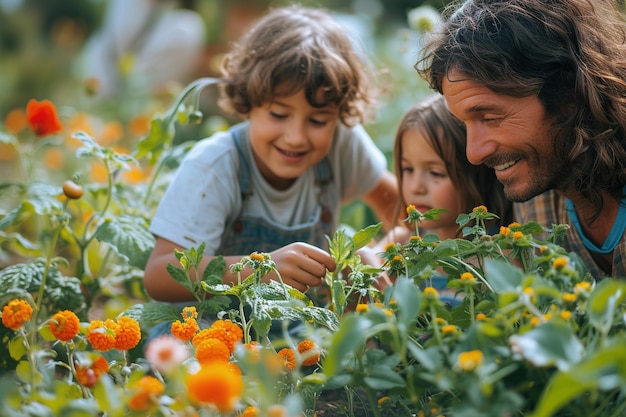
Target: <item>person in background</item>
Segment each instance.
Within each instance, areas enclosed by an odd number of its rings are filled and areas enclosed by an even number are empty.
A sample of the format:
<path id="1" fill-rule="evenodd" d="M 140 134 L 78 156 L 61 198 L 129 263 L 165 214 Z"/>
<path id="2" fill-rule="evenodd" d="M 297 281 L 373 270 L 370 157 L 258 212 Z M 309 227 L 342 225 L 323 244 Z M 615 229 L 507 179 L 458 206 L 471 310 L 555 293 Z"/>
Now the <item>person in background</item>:
<path id="1" fill-rule="evenodd" d="M 474 164 L 493 168 L 509 199 L 515 202 L 515 214 L 517 222 L 535 221 L 546 227 L 556 224 L 571 225 L 561 246 L 579 255 L 593 278 L 626 277 L 626 23 L 616 1 L 608 0 L 469 0 L 451 7 L 442 24 L 429 38 L 416 65 L 419 74 L 444 95 L 451 113 L 467 127 L 467 158 Z"/>
<path id="2" fill-rule="evenodd" d="M 108 0 L 101 30 L 93 36 L 86 45 L 83 60 L 85 77 L 98 80 L 97 96 L 104 98 L 112 98 L 129 88 L 138 88 L 149 93 L 158 93 L 165 90 L 173 83 L 185 84 L 198 68 L 204 46 L 206 31 L 204 20 L 193 8 L 189 1 L 161 0 Z"/>
<path id="3" fill-rule="evenodd" d="M 482 166 L 471 165 L 465 155 L 466 138 L 464 126 L 451 116 L 442 95 L 434 94 L 417 103 L 405 113 L 396 132 L 394 148 L 394 159 L 397 179 L 401 193 L 399 203 L 403 211 L 409 205 L 413 205 L 419 212 L 424 213 L 432 209 L 445 209 L 436 220 L 426 220 L 419 223 L 419 232 L 437 234 L 441 240 L 463 238 L 456 220 L 459 214 L 471 212 L 475 207 L 482 205 L 500 218 L 486 222 L 491 234 L 498 233 L 500 226 L 507 226 L 512 222 L 513 214 L 512 203 L 505 197 L 502 186 L 497 180 L 492 169 Z M 384 247 L 390 243 L 408 244 L 410 236 L 415 234 L 415 225 L 404 223 L 397 226 L 375 245 L 367 248 L 366 253 L 360 255 L 367 263 L 378 266 L 382 264 L 382 259 L 376 260 L 373 255 L 384 251 Z M 455 294 L 455 289 L 447 289 L 447 277 L 438 271 L 427 284 L 437 288 L 442 301 L 455 305 L 460 302 L 460 297 Z"/>
<path id="4" fill-rule="evenodd" d="M 198 142 L 185 158 L 157 209 L 149 228 L 156 238 L 156 244 L 145 268 L 145 289 L 152 298 L 159 301 L 178 302 L 193 300 L 192 295 L 168 274 L 166 265 L 179 264 L 174 251 L 206 244 L 202 268 L 220 254 L 229 266 L 254 252 L 267 252 L 275 263 L 283 282 L 303 292 L 321 285 L 326 272 L 336 269 L 335 261 L 328 252 L 326 236 L 332 236 L 338 226 L 339 212 L 341 205 L 359 197 L 372 208 L 378 218 L 389 228 L 397 221 L 398 213 L 388 202 L 398 200 L 396 177 L 387 169 L 385 156 L 372 140 L 362 125 L 374 102 L 368 66 L 356 49 L 348 33 L 324 10 L 295 6 L 272 9 L 258 21 L 223 59 L 220 106 L 245 120 L 228 129 Z M 237 283 L 237 274 L 228 269 L 222 280 L 228 284 Z M 269 273 L 264 280 L 278 280 L 276 273 Z M 253 271 L 244 269 L 242 276 L 246 277 Z"/>

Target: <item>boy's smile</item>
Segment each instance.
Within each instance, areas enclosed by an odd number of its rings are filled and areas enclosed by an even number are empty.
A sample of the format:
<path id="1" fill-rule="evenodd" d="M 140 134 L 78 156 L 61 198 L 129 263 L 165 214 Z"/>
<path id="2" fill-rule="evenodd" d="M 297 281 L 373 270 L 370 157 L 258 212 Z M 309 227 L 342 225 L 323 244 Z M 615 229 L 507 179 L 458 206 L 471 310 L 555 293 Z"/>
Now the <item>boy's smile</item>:
<path id="1" fill-rule="evenodd" d="M 307 100 L 303 89 L 293 95 L 275 97 L 273 101 L 252 109 L 248 116 L 250 124 L 250 142 L 254 157 L 261 173 L 272 186 L 278 189 L 286 189 L 305 171 L 319 162 L 328 154 L 339 117 L 339 110 L 334 104 L 323 107 L 313 107 Z"/>

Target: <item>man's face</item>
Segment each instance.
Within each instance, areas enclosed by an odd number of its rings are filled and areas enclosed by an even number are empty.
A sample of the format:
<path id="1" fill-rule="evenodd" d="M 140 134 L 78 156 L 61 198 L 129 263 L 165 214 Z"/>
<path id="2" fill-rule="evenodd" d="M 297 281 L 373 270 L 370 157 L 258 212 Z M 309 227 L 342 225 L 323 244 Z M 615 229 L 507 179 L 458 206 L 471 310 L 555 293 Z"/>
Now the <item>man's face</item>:
<path id="1" fill-rule="evenodd" d="M 442 89 L 450 111 L 455 117 L 465 124 L 467 132 L 467 143 L 466 152 L 468 160 L 475 165 L 484 164 L 494 169 L 498 180 L 503 184 L 506 196 L 513 201 L 525 201 L 556 186 L 559 177 L 564 174 L 564 162 L 558 159 L 554 151 L 554 136 L 551 132 L 551 124 L 545 113 L 544 107 L 535 95 L 521 98 L 497 94 L 488 88 L 470 79 L 457 71 L 452 70 L 443 81 Z"/>

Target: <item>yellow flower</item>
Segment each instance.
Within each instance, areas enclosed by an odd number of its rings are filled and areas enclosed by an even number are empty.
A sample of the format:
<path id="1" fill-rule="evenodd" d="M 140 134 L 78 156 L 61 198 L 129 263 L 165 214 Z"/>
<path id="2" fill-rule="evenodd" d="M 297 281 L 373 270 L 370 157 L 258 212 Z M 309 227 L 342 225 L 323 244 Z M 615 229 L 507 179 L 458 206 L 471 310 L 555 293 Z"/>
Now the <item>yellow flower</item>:
<path id="1" fill-rule="evenodd" d="M 460 369 L 467 372 L 472 371 L 483 362 L 483 355 L 482 351 L 478 350 L 472 350 L 460 353 L 458 357 L 457 363 Z"/>
<path id="2" fill-rule="evenodd" d="M 194 318 L 187 318 L 182 323 L 179 319 L 172 323 L 171 329 L 171 333 L 176 337 L 182 341 L 186 342 L 192 339 L 197 333 L 199 329 L 197 322 Z"/>
<path id="3" fill-rule="evenodd" d="M 390 252 L 392 250 L 396 248 L 396 244 L 394 243 L 387 243 L 384 247 L 384 251 L 386 252 Z"/>
<path id="4" fill-rule="evenodd" d="M 278 356 L 282 363 L 284 368 L 288 370 L 293 371 L 296 367 L 296 361 L 295 354 L 293 350 L 289 348 L 283 348 L 278 352 Z"/>
<path id="5" fill-rule="evenodd" d="M 417 243 L 423 240 L 421 236 L 413 235 L 409 238 L 409 242 L 413 243 Z"/>
<path id="6" fill-rule="evenodd" d="M 233 364 L 220 361 L 214 361 L 203 365 L 195 374 L 189 375 L 186 380 L 186 385 L 189 396 L 192 400 L 201 403 L 206 403 L 214 405 L 221 412 L 230 412 L 234 410 L 243 391 L 243 381 L 241 371 Z"/>
<path id="7" fill-rule="evenodd" d="M 4 307 L 2 311 L 2 322 L 5 327 L 15 331 L 22 327 L 25 322 L 30 320 L 32 316 L 33 310 L 32 306 L 26 301 L 19 299 L 13 299 L 6 305 Z"/>
<path id="8" fill-rule="evenodd" d="M 469 272 L 463 272 L 460 277 L 461 281 L 465 281 L 471 283 L 477 282 L 473 274 Z"/>
<path id="9" fill-rule="evenodd" d="M 438 298 L 439 295 L 436 289 L 432 287 L 426 287 L 425 289 L 424 287 L 423 294 L 427 297 L 431 297 Z"/>
<path id="10" fill-rule="evenodd" d="M 515 231 L 513 234 L 513 239 L 515 240 L 523 238 L 524 236 L 523 232 L 519 231 Z"/>
<path id="11" fill-rule="evenodd" d="M 100 351 L 105 352 L 115 347 L 115 336 L 118 324 L 110 319 L 104 320 L 106 321 L 96 320 L 91 321 L 88 327 L 86 337 L 94 349 Z"/>
<path id="12" fill-rule="evenodd" d="M 564 311 L 560 313 L 560 316 L 562 319 L 567 321 L 568 320 L 571 318 L 572 314 L 570 311 Z"/>
<path id="13" fill-rule="evenodd" d="M 158 396 L 162 394 L 165 388 L 162 382 L 156 378 L 151 376 L 144 376 L 133 385 L 130 387 L 132 395 L 131 396 L 128 403 L 128 408 L 132 411 L 142 411 L 149 410 L 150 408 L 158 403 Z"/>
<path id="14" fill-rule="evenodd" d="M 486 212 L 485 213 L 488 211 L 486 206 L 482 205 L 481 205 L 474 207 L 472 211 L 474 213 Z"/>
<path id="15" fill-rule="evenodd" d="M 576 301 L 577 295 L 572 293 L 564 293 L 562 296 L 562 300 L 567 303 L 571 303 L 575 301 Z"/>
<path id="16" fill-rule="evenodd" d="M 129 350 L 135 347 L 141 339 L 141 331 L 138 322 L 133 318 L 126 316 L 120 316 L 117 321 L 118 326 L 115 332 L 115 348 L 119 350 Z"/>
<path id="17" fill-rule="evenodd" d="M 446 325 L 442 327 L 442 330 L 443 334 L 451 334 L 456 333 L 457 329 L 457 326 L 453 325 Z"/>
<path id="18" fill-rule="evenodd" d="M 390 397 L 388 396 L 384 396 L 380 398 L 379 397 L 378 402 L 377 400 L 379 406 L 382 406 L 383 404 L 384 403 L 390 401 Z"/>
<path id="19" fill-rule="evenodd" d="M 407 206 L 406 209 L 407 214 L 410 215 L 414 212 L 416 211 L 416 207 L 412 204 L 411 204 Z"/>
<path id="20" fill-rule="evenodd" d="M 368 305 L 363 303 L 360 303 L 356 305 L 355 311 L 358 313 L 365 313 L 369 311 L 369 307 Z"/>
<path id="21" fill-rule="evenodd" d="M 263 262 L 265 259 L 263 255 L 255 252 L 250 255 L 250 259 L 254 261 L 261 262 Z"/>
<path id="22" fill-rule="evenodd" d="M 574 289 L 576 294 L 580 294 L 582 292 L 587 292 L 591 289 L 591 285 L 589 282 L 585 281 L 584 281 L 577 284 L 576 284 Z"/>
<path id="23" fill-rule="evenodd" d="M 481 321 L 485 321 L 487 320 L 487 316 L 483 313 L 480 313 L 476 314 L 476 320 Z"/>
<path id="24" fill-rule="evenodd" d="M 320 349 L 312 340 L 304 339 L 298 344 L 297 349 L 301 355 L 303 360 L 302 363 L 305 366 L 310 366 L 314 365 L 318 363 L 320 359 Z"/>
<path id="25" fill-rule="evenodd" d="M 437 317 L 436 320 L 437 323 L 441 325 L 445 325 L 447 323 L 446 320 L 440 317 Z"/>
<path id="26" fill-rule="evenodd" d="M 510 228 L 504 226 L 500 226 L 500 228 L 499 233 L 504 236 L 509 236 L 510 232 L 511 232 Z"/>
<path id="27" fill-rule="evenodd" d="M 275 404 L 268 407 L 267 413 L 267 417 L 286 417 L 289 415 L 288 411 L 286 407 L 282 405 Z"/>
<path id="28" fill-rule="evenodd" d="M 512 229 L 515 228 L 521 227 L 521 224 L 517 222 L 514 222 L 510 223 L 508 227 Z"/>
<path id="29" fill-rule="evenodd" d="M 67 310 L 60 311 L 53 315 L 49 324 L 50 330 L 54 337 L 63 342 L 67 342 L 73 339 L 80 331 L 80 321 L 74 312 Z"/>
<path id="30" fill-rule="evenodd" d="M 553 262 L 553 267 L 557 270 L 559 270 L 565 267 L 566 266 L 568 262 L 568 258 L 564 257 L 557 257 Z"/>
<path id="31" fill-rule="evenodd" d="M 229 349 L 223 342 L 218 339 L 213 338 L 209 338 L 204 340 L 198 345 L 196 347 L 195 355 L 198 361 L 202 364 L 214 361 L 219 361 L 228 362 L 230 358 L 231 353 Z"/>

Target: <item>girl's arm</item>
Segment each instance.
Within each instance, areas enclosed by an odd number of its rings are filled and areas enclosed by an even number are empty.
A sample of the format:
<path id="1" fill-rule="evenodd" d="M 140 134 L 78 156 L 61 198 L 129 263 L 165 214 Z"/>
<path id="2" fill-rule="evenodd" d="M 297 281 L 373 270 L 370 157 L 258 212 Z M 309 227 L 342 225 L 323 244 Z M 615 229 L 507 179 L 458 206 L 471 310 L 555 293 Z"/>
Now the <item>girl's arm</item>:
<path id="1" fill-rule="evenodd" d="M 390 231 L 397 225 L 401 219 L 401 215 L 398 209 L 399 194 L 397 181 L 395 176 L 390 172 L 386 170 L 375 187 L 367 193 L 362 196 L 362 200 L 372 209 L 379 220 L 383 222 L 383 230 Z"/>

